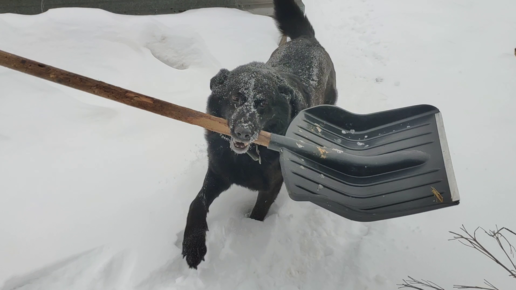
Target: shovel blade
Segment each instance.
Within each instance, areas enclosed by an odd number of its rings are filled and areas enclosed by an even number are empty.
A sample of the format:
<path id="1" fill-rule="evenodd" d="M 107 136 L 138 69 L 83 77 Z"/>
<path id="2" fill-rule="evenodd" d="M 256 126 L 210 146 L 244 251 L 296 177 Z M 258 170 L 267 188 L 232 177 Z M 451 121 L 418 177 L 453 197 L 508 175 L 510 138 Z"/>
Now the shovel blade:
<path id="1" fill-rule="evenodd" d="M 304 110 L 293 120 L 285 136 L 299 141 L 337 150 L 360 157 L 385 155 L 389 153 L 405 151 L 420 151 L 429 156 L 428 160 L 420 165 L 401 169 L 391 169 L 369 175 L 354 174 L 332 166 L 318 158 L 300 154 L 293 150 L 284 149 L 281 153 L 281 167 L 286 186 L 290 197 L 297 201 L 309 201 L 348 219 L 359 221 L 375 221 L 415 214 L 460 204 L 459 196 L 445 134 L 441 114 L 437 108 L 429 105 L 421 105 L 364 115 L 355 114 L 335 106 L 323 105 Z"/>

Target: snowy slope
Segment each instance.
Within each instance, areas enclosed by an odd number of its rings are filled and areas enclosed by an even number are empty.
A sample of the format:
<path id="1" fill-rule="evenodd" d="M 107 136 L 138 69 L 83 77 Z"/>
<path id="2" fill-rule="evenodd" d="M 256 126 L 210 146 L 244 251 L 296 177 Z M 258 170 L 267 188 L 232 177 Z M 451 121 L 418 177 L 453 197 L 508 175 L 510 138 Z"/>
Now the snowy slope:
<path id="1" fill-rule="evenodd" d="M 202 130 L 0 67 L 0 281 L 1 289 L 385 289 L 392 289 L 408 275 L 432 280 L 451 289 L 452 284 L 481 284 L 484 277 L 502 289 L 514 289 L 514 282 L 484 257 L 448 240 L 448 230 L 457 230 L 462 223 L 469 227 L 499 225 L 516 229 L 514 214 L 515 194 L 511 185 L 516 159 L 516 139 L 505 132 L 516 122 L 516 81 L 514 1 L 457 0 L 453 1 L 305 0 L 306 10 L 320 40 L 336 63 L 341 106 L 359 114 L 421 103 L 435 104 L 443 113 L 462 201 L 458 207 L 376 223 L 358 223 L 345 220 L 313 205 L 291 201 L 284 190 L 263 224 L 243 217 L 253 206 L 256 194 L 235 186 L 215 201 L 209 213 L 208 254 L 198 271 L 188 269 L 179 252 L 188 205 L 199 190 L 207 163 Z M 230 69 L 250 61 L 266 61 L 280 38 L 271 19 L 231 9 L 203 9 L 176 15 L 129 17 L 92 9 L 58 9 L 36 16 L 0 15 L 0 49 L 198 110 L 204 110 L 211 77 L 222 67 Z"/>

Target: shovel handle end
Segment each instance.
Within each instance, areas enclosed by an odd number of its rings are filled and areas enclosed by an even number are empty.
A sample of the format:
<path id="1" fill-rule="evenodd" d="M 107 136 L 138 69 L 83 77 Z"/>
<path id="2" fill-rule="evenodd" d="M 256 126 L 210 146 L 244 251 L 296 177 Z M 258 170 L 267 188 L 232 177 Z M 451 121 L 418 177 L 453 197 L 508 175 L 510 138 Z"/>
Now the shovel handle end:
<path id="1" fill-rule="evenodd" d="M 230 136 L 230 131 L 226 120 L 201 112 L 167 102 L 96 80 L 51 66 L 25 58 L 0 50 L 0 65 L 24 73 L 66 86 L 89 93 L 134 107 L 190 124 L 199 126 L 207 130 Z M 271 139 L 271 134 L 267 132 L 263 131 L 259 133 L 259 138 L 253 143 L 268 147 Z"/>

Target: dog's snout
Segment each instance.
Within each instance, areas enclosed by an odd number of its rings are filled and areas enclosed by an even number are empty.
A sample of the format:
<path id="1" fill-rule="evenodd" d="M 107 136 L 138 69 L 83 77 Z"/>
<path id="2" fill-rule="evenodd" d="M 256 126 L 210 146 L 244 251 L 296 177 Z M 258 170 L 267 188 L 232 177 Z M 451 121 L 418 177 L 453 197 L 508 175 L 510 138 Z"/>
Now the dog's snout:
<path id="1" fill-rule="evenodd" d="M 252 134 L 252 133 L 251 129 L 247 126 L 238 125 L 235 129 L 235 133 L 239 139 L 240 139 L 243 141 L 250 141 Z"/>

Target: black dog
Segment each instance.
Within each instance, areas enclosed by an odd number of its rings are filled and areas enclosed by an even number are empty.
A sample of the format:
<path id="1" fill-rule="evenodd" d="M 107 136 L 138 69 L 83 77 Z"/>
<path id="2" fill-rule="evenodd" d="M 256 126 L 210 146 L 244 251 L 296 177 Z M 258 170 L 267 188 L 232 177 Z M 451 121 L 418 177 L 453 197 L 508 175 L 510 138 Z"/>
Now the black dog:
<path id="1" fill-rule="evenodd" d="M 284 135 L 292 119 L 303 109 L 320 104 L 335 104 L 337 97 L 336 84 L 334 67 L 329 55 L 316 39 L 312 26 L 294 0 L 274 0 L 276 22 L 281 32 L 292 40 L 276 49 L 267 63 L 259 63 L 255 62 L 241 66 L 231 71 L 223 69 L 211 79 L 210 86 L 212 93 L 208 99 L 207 110 L 209 114 L 226 119 L 231 131 L 231 139 L 212 132 L 206 132 L 208 147 L 209 166 L 202 188 L 190 206 L 184 236 L 182 253 L 191 268 L 197 268 L 206 254 L 205 236 L 208 229 L 206 218 L 210 204 L 224 191 L 228 189 L 233 183 L 259 192 L 256 204 L 250 216 L 253 220 L 264 220 L 283 183 L 279 160 L 279 154 L 264 147 L 252 144 L 261 130 Z"/>

